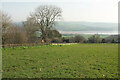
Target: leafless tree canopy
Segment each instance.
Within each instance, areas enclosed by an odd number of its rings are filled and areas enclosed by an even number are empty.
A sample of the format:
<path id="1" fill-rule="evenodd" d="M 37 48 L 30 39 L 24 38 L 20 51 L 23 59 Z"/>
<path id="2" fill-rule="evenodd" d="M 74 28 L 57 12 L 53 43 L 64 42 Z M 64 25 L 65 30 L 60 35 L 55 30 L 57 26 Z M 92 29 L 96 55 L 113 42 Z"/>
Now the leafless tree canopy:
<path id="1" fill-rule="evenodd" d="M 2 22 L 1 20 L 2 24 L 1 27 L 2 25 L 2 42 L 4 45 L 4 43 L 7 39 L 7 34 L 6 33 L 8 29 L 11 25 L 11 18 L 12 17 L 8 16 L 8 14 L 1 12 L 0 15 L 1 13 Z"/>
<path id="2" fill-rule="evenodd" d="M 5 42 L 7 43 L 5 44 L 19 44 L 26 43 L 27 42 L 27 38 L 25 30 L 19 27 L 20 26 L 12 25 L 14 26 L 10 27 L 6 33 L 6 38 L 7 38 Z"/>
<path id="3" fill-rule="evenodd" d="M 17 44 L 26 43 L 27 41 L 26 33 L 25 30 L 14 24 L 13 24 L 10 16 L 7 16 L 9 15 L 5 13 L 1 13 L 2 21 L 1 20 L 2 24 L 2 44 Z"/>
<path id="4" fill-rule="evenodd" d="M 28 19 L 27 21 L 23 22 L 23 25 L 27 34 L 28 40 L 29 43 L 33 42 L 35 40 L 35 36 L 34 35 L 37 30 L 38 32 L 38 28 L 36 24 L 33 24 L 35 23 L 31 20 L 33 19 Z"/>
<path id="5" fill-rule="evenodd" d="M 31 14 L 29 18 L 27 19 L 30 19 L 35 23 L 37 24 L 42 34 L 42 38 L 45 39 L 47 36 L 47 31 L 51 29 L 53 26 L 54 24 L 55 26 L 55 21 L 61 18 L 61 14 L 62 12 L 61 8 L 55 6 L 49 5 L 42 5 L 40 6 L 36 9 L 34 14 Z"/>
<path id="6" fill-rule="evenodd" d="M 3 32 L 10 26 L 12 21 L 10 16 L 7 15 L 9 14 L 3 13 L 2 14 L 2 32 Z"/>
<path id="7" fill-rule="evenodd" d="M 2 13 L 0 9 L 0 24 L 2 24 Z"/>
<path id="8" fill-rule="evenodd" d="M 0 9 L 0 47 L 1 49 L 2 39 L 2 13 Z"/>

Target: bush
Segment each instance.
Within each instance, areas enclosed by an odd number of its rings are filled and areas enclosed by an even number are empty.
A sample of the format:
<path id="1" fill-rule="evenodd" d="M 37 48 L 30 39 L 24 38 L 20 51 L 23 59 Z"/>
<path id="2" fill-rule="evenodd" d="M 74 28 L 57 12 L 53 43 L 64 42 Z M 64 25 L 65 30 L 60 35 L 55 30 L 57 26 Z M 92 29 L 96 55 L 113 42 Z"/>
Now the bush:
<path id="1" fill-rule="evenodd" d="M 25 31 L 23 31 L 25 30 L 21 28 L 16 26 L 13 26 L 9 28 L 3 35 L 4 35 L 6 39 L 4 40 L 3 41 L 4 44 L 20 44 L 28 42 L 27 41 L 27 35 Z"/>
<path id="2" fill-rule="evenodd" d="M 88 37 L 88 42 L 93 43 L 100 43 L 101 41 L 100 35 L 96 34 L 94 35 L 89 38 Z"/>
<path id="3" fill-rule="evenodd" d="M 84 43 L 86 40 L 83 36 L 77 35 L 74 37 L 74 42 L 77 43 Z"/>

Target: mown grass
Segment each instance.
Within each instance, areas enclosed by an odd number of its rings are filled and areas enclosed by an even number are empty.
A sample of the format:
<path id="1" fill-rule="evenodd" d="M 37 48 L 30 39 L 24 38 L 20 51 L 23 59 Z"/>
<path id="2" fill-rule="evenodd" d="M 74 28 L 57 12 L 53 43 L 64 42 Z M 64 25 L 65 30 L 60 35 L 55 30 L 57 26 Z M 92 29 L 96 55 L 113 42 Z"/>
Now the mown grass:
<path id="1" fill-rule="evenodd" d="M 3 78 L 45 78 L 87 78 L 117 78 L 118 71 L 118 44 L 73 44 L 69 45 L 46 45 L 42 46 L 24 47 L 9 48 L 5 48 L 1 51 L 3 51 Z"/>

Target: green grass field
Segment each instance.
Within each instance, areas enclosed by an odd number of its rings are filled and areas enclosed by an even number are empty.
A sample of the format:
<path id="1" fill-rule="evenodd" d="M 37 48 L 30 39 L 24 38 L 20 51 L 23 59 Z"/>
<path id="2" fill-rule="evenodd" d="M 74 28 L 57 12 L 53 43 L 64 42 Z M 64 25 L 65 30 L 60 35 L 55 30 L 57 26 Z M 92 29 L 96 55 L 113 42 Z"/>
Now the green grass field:
<path id="1" fill-rule="evenodd" d="M 79 34 L 82 36 L 87 39 L 91 37 L 92 36 L 94 35 L 88 34 Z M 71 37 L 75 37 L 75 35 L 70 35 L 64 36 L 65 35 L 61 36 L 66 38 L 69 37 L 67 38 Z M 105 38 L 111 35 L 100 35 L 100 38 Z"/>
<path id="2" fill-rule="evenodd" d="M 118 44 L 73 44 L 69 45 L 46 45 L 42 46 L 26 47 L 7 48 L 5 48 L 1 51 L 3 51 L 2 58 L 3 56 L 3 78 L 45 78 L 87 78 L 117 78 L 118 71 Z"/>

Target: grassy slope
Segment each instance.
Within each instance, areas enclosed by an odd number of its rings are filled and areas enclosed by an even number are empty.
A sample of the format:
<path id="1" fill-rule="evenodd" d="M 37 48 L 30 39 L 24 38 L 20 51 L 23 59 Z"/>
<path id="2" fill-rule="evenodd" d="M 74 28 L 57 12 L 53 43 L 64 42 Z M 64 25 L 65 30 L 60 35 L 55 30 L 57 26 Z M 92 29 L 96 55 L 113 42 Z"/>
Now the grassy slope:
<path id="1" fill-rule="evenodd" d="M 11 78 L 15 77 L 19 78 L 23 77 L 24 78 L 33 78 L 38 77 L 36 78 L 43 77 L 61 77 L 65 78 L 70 77 L 72 78 L 77 77 L 83 78 L 88 77 L 94 78 L 95 77 L 103 78 L 104 77 L 111 77 L 109 78 L 115 77 L 113 78 L 117 77 L 117 73 L 118 55 L 118 45 L 116 44 L 71 44 L 73 45 L 51 46 L 38 46 L 32 47 L 26 48 L 28 47 L 9 48 L 3 49 L 3 78 Z"/>

